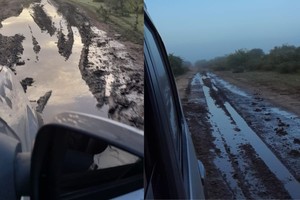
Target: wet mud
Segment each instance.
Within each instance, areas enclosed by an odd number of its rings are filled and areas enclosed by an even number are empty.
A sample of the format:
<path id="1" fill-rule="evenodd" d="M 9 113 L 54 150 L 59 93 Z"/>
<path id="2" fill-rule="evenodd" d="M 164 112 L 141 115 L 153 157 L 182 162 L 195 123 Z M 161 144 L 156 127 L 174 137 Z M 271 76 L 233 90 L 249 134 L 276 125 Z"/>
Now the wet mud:
<path id="1" fill-rule="evenodd" d="M 43 0 L 39 3 L 28 4 L 28 9 L 24 8 L 20 15 L 21 17 L 12 22 L 23 24 L 9 29 L 0 30 L 0 42 L 1 46 L 0 53 L 0 64 L 10 66 L 12 69 L 17 68 L 17 76 L 23 81 L 24 89 L 27 89 L 27 93 L 31 102 L 34 102 L 47 91 L 52 90 L 52 94 L 43 113 L 47 120 L 58 111 L 69 108 L 84 112 L 103 116 L 143 129 L 144 123 L 144 113 L 143 86 L 144 88 L 143 58 L 140 53 L 141 45 L 135 49 L 127 42 L 121 43 L 106 32 L 99 29 L 95 26 L 95 20 L 87 17 L 85 12 L 72 4 L 58 0 L 54 1 L 49 1 Z M 28 84 L 24 77 L 33 77 L 34 83 Z M 22 33 L 14 36 L 8 36 L 12 31 L 11 30 Z M 11 23 L 5 20 L 4 24 L 8 24 L 9 28 Z M 61 80 L 63 73 L 67 80 Z M 33 21 L 28 20 L 28 12 Z M 26 26 L 27 30 L 21 29 L 21 26 Z M 64 60 L 57 57 L 57 52 Z M 69 107 L 66 102 L 72 102 Z M 63 100 L 64 95 L 69 99 Z M 53 44 L 55 44 L 57 50 L 55 51 Z M 82 110 L 86 105 L 86 111 Z M 76 87 L 75 83 L 81 84 Z M 50 58 L 54 63 L 49 62 Z M 86 85 L 89 91 L 85 89 Z M 78 78 L 80 74 L 80 81 Z"/>
<path id="2" fill-rule="evenodd" d="M 8 1 L 4 1 L 0 2 L 0 13 L 1 11 L 0 20 L 0 28 L 2 27 L 2 23 L 1 23 L 3 20 L 12 16 L 18 16 L 22 11 L 23 7 L 18 0 L 12 0 Z M 11 9 L 8 9 L 9 8 Z"/>
<path id="3" fill-rule="evenodd" d="M 40 113 L 42 113 L 50 97 L 51 97 L 52 91 L 49 91 L 44 94 L 46 95 L 41 96 L 37 101 L 36 111 Z"/>
<path id="4" fill-rule="evenodd" d="M 237 111 L 246 121 L 247 123 L 257 134 L 266 144 L 280 159 L 289 169 L 298 181 L 300 181 L 300 159 L 291 155 L 291 151 L 295 150 L 295 152 L 300 150 L 300 145 L 293 142 L 299 137 L 300 123 L 300 118 L 295 114 L 287 112 L 280 108 L 276 107 L 262 98 L 260 93 L 249 94 L 247 97 L 241 96 L 229 90 L 224 90 L 230 98 L 228 99 L 231 104 Z M 211 76 L 216 80 L 216 84 L 218 84 L 222 89 L 222 84 L 217 80 L 221 80 L 216 76 Z"/>
<path id="5" fill-rule="evenodd" d="M 15 70 L 14 66 L 22 62 L 20 58 L 20 56 L 23 52 L 24 49 L 22 45 L 22 41 L 26 38 L 25 37 L 19 34 L 17 34 L 13 36 L 7 37 L 9 36 L 4 36 L 0 34 L 0 63 L 1 65 L 5 65 L 12 69 L 14 72 Z"/>
<path id="6" fill-rule="evenodd" d="M 26 93 L 27 89 L 28 86 L 32 86 L 32 85 L 34 82 L 33 78 L 27 77 L 20 82 L 22 86 L 25 93 Z"/>
<path id="7" fill-rule="evenodd" d="M 233 199 L 234 195 L 228 185 L 223 179 L 222 173 L 218 169 L 215 165 L 213 161 L 216 155 L 217 150 L 216 146 L 213 142 L 214 138 L 211 133 L 211 125 L 209 122 L 209 114 L 204 95 L 203 90 L 196 86 L 191 84 L 193 78 L 189 82 L 188 88 L 186 90 L 186 97 L 182 100 L 182 104 L 186 119 L 188 123 L 195 149 L 197 153 L 197 157 L 202 161 L 205 167 L 206 173 L 205 187 L 206 193 L 206 198 L 211 199 Z M 216 149 L 216 151 L 212 150 Z"/>
<path id="8" fill-rule="evenodd" d="M 57 45 L 59 50 L 59 52 L 62 56 L 66 58 L 66 61 L 69 58 L 72 53 L 73 44 L 74 42 L 74 38 L 73 31 L 70 25 L 68 23 L 67 28 L 68 34 L 66 35 L 63 33 L 62 28 L 58 31 L 58 41 Z"/>
<path id="9" fill-rule="evenodd" d="M 139 63 L 135 62 L 135 60 L 128 52 L 125 46 L 119 42 L 108 36 L 106 32 L 102 31 L 91 25 L 90 20 L 79 10 L 69 3 L 61 3 L 60 1 L 58 10 L 63 14 L 70 24 L 76 26 L 79 30 L 84 46 L 81 55 L 79 67 L 82 77 L 86 82 L 98 102 L 97 106 L 100 108 L 105 104 L 109 104 L 109 117 L 115 120 L 143 129 L 144 123 L 144 105 L 143 101 L 144 87 L 143 83 L 144 79 L 143 66 Z"/>
<path id="10" fill-rule="evenodd" d="M 43 5 L 39 4 L 35 4 L 32 9 L 33 11 L 32 15 L 31 15 L 35 22 L 40 28 L 41 30 L 46 32 L 50 34 L 50 36 L 54 35 L 56 31 L 56 27 L 53 25 L 51 17 L 48 16 L 45 12 L 43 8 Z"/>
<path id="11" fill-rule="evenodd" d="M 299 198 L 300 194 L 297 188 L 300 187 L 297 169 L 297 156 L 298 140 L 295 138 L 296 132 L 292 133 L 291 130 L 298 130 L 299 121 L 297 116 L 283 111 L 266 102 L 261 98 L 256 95 L 245 93 L 234 86 L 227 83 L 213 74 L 208 73 L 201 74 L 196 74 L 191 81 L 186 93 L 186 97 L 183 101 L 184 110 L 190 128 L 197 153 L 199 158 L 203 161 L 207 171 L 207 180 L 206 185 L 207 191 L 207 198 L 254 199 L 267 199 L 271 198 L 280 199 L 294 199 Z M 284 148 L 284 142 L 294 143 L 288 148 Z M 277 138 L 287 137 L 278 144 Z M 289 154 L 289 156 L 283 158 L 280 154 Z M 260 113 L 265 113 L 262 121 Z M 217 179 L 218 185 L 213 181 Z M 245 102 L 250 103 L 245 106 Z"/>

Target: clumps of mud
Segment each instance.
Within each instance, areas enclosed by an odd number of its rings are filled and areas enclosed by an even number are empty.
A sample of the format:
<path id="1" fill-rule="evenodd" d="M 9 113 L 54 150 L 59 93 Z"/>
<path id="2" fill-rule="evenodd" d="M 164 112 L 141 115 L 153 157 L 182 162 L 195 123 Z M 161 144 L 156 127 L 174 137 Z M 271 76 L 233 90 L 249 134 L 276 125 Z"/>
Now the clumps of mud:
<path id="1" fill-rule="evenodd" d="M 299 158 L 300 156 L 300 151 L 295 149 L 294 149 L 290 151 L 289 154 L 290 155 L 295 158 Z"/>
<path id="2" fill-rule="evenodd" d="M 40 52 L 41 48 L 35 37 L 33 35 L 32 29 L 29 25 L 29 29 L 32 36 L 33 49 L 36 54 L 38 54 Z"/>
<path id="3" fill-rule="evenodd" d="M 41 96 L 37 101 L 36 111 L 40 113 L 42 113 L 50 97 L 51 97 L 52 91 L 49 91 L 44 94 L 46 95 Z"/>
<path id="4" fill-rule="evenodd" d="M 294 138 L 293 142 L 296 144 L 300 144 L 300 139 L 296 138 Z"/>
<path id="5" fill-rule="evenodd" d="M 260 191 L 260 198 L 267 199 L 291 199 L 290 195 L 287 192 L 284 188 L 283 183 L 276 178 L 276 177 L 270 170 L 266 165 L 262 159 L 258 156 L 253 148 L 250 144 L 244 144 L 239 147 L 241 148 L 243 153 L 248 160 L 249 158 L 250 166 L 255 172 L 256 173 L 254 175 L 258 178 L 263 180 L 263 184 L 266 189 L 265 191 Z"/>
<path id="6" fill-rule="evenodd" d="M 72 53 L 72 50 L 74 42 L 74 36 L 73 31 L 70 25 L 68 23 L 67 27 L 67 31 L 68 31 L 67 37 L 63 32 L 61 27 L 59 31 L 58 29 L 58 36 L 57 34 L 58 40 L 57 46 L 59 50 L 59 52 L 62 56 L 66 58 L 66 61 L 69 58 Z"/>
<path id="7" fill-rule="evenodd" d="M 58 12 L 62 13 L 68 22 L 70 26 L 78 27 L 84 46 L 82 50 L 79 68 L 83 78 L 89 87 L 90 90 L 99 103 L 96 106 L 100 108 L 105 104 L 109 104 L 109 112 L 108 114 L 110 118 L 138 128 L 143 129 L 144 125 L 144 79 L 143 64 L 139 64 L 132 56 L 130 56 L 125 46 L 112 38 L 108 37 L 106 32 L 100 30 L 92 26 L 89 20 L 82 11 L 78 9 L 69 3 L 57 2 Z M 64 44 L 65 38 L 61 31 L 59 34 L 59 43 Z"/>
<path id="8" fill-rule="evenodd" d="M 221 90 L 217 91 L 214 88 L 210 78 L 204 78 L 203 81 L 204 85 L 208 87 L 211 90 L 209 91 L 211 96 L 214 100 L 216 105 L 223 109 L 227 116 L 231 118 L 232 121 L 235 125 L 235 123 L 232 117 L 227 109 L 224 104 L 227 100 L 228 101 L 226 96 Z M 205 72 L 204 74 L 206 74 Z"/>
<path id="9" fill-rule="evenodd" d="M 12 69 L 14 72 L 14 65 L 22 62 L 20 59 L 20 55 L 22 55 L 24 49 L 22 45 L 22 43 L 25 38 L 24 36 L 17 34 L 13 36 L 10 37 L 4 36 L 1 34 L 0 35 L 0 63 L 1 65 L 5 65 Z"/>
<path id="10" fill-rule="evenodd" d="M 33 35 L 32 29 L 29 25 L 30 34 L 31 32 L 32 37 L 33 51 L 35 52 L 36 56 L 36 61 L 38 61 L 39 60 L 38 55 L 39 51 L 40 53 L 41 47 L 36 39 Z"/>
<path id="11" fill-rule="evenodd" d="M 69 24 L 71 26 L 73 26 L 77 27 L 80 33 L 82 39 L 82 43 L 86 46 L 89 46 L 92 37 L 91 30 L 91 26 L 89 20 L 82 11 L 77 8 L 71 4 L 66 2 L 62 2 L 57 0 L 53 0 L 56 2 L 56 6 L 58 7 L 58 12 L 62 14 L 64 14 L 63 15 Z"/>
<path id="12" fill-rule="evenodd" d="M 33 13 L 31 15 L 36 24 L 39 26 L 42 31 L 47 31 L 50 35 L 51 36 L 55 34 L 56 30 L 56 29 L 52 21 L 51 17 L 47 15 L 43 8 L 43 5 L 39 4 L 37 4 L 32 7 Z"/>
<path id="13" fill-rule="evenodd" d="M 41 48 L 36 39 L 33 35 L 32 37 L 33 47 L 34 52 L 37 54 L 40 52 Z"/>
<path id="14" fill-rule="evenodd" d="M 28 86 L 32 86 L 32 85 L 34 82 L 33 78 L 27 77 L 20 82 L 22 86 L 25 93 L 26 93 L 27 89 Z"/>
<path id="15" fill-rule="evenodd" d="M 277 135 L 282 136 L 284 136 L 288 134 L 286 130 L 282 127 L 278 127 L 273 130 L 275 131 Z"/>
<path id="16" fill-rule="evenodd" d="M 285 123 L 279 118 L 277 118 L 277 125 L 278 127 L 273 130 L 275 131 L 277 135 L 282 136 L 284 136 L 288 134 L 287 130 L 286 132 L 286 127 L 287 129 L 290 125 Z"/>
<path id="17" fill-rule="evenodd" d="M 4 1 L 0 1 L 0 29 L 2 26 L 1 22 L 3 21 L 3 20 L 12 16 L 17 16 L 22 12 L 23 8 L 22 4 L 19 2 L 22 0 L 8 0 Z"/>
<path id="18" fill-rule="evenodd" d="M 91 39 L 90 44 L 85 50 L 86 56 L 82 57 L 80 68 L 82 73 L 83 78 L 87 83 L 91 91 L 96 98 L 100 107 L 105 103 L 109 105 L 109 116 L 113 119 L 139 128 L 143 128 L 143 74 L 141 70 L 142 66 L 136 66 L 127 54 L 125 46 L 107 36 L 105 32 L 99 30 L 95 27 L 91 27 L 93 35 Z"/>

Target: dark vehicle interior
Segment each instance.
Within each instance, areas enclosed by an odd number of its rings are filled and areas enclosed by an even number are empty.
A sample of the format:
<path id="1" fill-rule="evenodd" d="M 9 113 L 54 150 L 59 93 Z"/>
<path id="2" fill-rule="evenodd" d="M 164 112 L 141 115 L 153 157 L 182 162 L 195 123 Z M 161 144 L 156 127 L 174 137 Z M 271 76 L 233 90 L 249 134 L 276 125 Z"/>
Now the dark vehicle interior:
<path id="1" fill-rule="evenodd" d="M 44 147 L 42 149 L 37 145 L 38 151 L 34 151 L 33 155 L 35 159 L 33 162 L 41 163 L 41 165 L 33 163 L 34 168 L 33 170 L 35 175 L 39 170 L 40 172 L 38 179 L 39 180 L 33 179 L 33 182 L 39 183 L 34 190 L 34 194 L 38 196 L 38 199 L 95 199 L 100 196 L 104 199 L 108 199 L 119 196 L 138 189 L 142 187 L 143 162 L 140 158 L 134 164 L 124 164 L 124 165 L 101 169 L 96 168 L 92 169 L 89 168 L 94 161 L 93 159 L 94 155 L 89 152 L 74 149 L 74 139 L 78 139 L 83 140 L 82 135 L 67 129 L 64 132 L 60 127 L 60 131 L 55 133 L 55 137 L 49 138 L 45 132 L 38 140 L 43 141 L 38 144 Z M 54 131 L 48 128 L 47 132 Z M 70 141 L 72 142 L 70 146 Z"/>

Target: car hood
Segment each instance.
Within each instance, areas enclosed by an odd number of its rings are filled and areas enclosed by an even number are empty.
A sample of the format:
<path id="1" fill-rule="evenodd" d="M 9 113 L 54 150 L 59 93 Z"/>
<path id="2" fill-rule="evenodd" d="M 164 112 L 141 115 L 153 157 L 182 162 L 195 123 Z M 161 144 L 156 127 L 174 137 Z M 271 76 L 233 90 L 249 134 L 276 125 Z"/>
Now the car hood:
<path id="1" fill-rule="evenodd" d="M 2 126 L 6 126 L 6 129 L 9 129 L 11 134 L 6 133 L 0 129 L 2 133 L 10 135 L 21 142 L 22 151 L 31 151 L 33 141 L 39 127 L 36 113 L 32 108 L 28 99 L 24 92 L 23 88 L 13 72 L 9 68 L 0 65 L 0 119 Z"/>

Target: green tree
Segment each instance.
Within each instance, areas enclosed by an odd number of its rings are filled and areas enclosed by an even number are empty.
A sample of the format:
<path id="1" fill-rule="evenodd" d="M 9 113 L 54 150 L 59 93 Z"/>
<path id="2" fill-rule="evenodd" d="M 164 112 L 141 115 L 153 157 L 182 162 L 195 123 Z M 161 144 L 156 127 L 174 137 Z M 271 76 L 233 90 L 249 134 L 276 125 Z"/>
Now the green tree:
<path id="1" fill-rule="evenodd" d="M 102 17 L 105 23 L 106 22 L 107 22 L 109 18 L 109 14 L 107 10 L 108 9 L 106 9 L 102 6 L 101 6 L 97 9 L 97 13 L 101 16 L 102 16 Z"/>
<path id="2" fill-rule="evenodd" d="M 108 7 L 111 13 L 113 13 L 117 15 L 119 15 L 123 12 L 122 11 L 123 0 L 105 0 L 105 3 Z"/>
<path id="3" fill-rule="evenodd" d="M 169 60 L 174 76 L 176 76 L 181 75 L 188 71 L 188 68 L 184 66 L 184 61 L 181 57 L 177 56 L 176 56 L 173 54 L 169 54 L 168 56 Z"/>
<path id="4" fill-rule="evenodd" d="M 199 69 L 208 67 L 209 65 L 208 61 L 204 59 L 200 60 L 197 60 L 194 65 L 195 67 Z"/>
<path id="5" fill-rule="evenodd" d="M 276 70 L 281 73 L 292 73 L 298 71 L 300 67 L 299 68 L 300 57 L 299 53 L 296 47 L 292 45 L 283 45 L 279 47 L 275 46 L 270 52 L 268 56 L 268 63 L 272 66 L 272 70 Z"/>
<path id="6" fill-rule="evenodd" d="M 240 72 L 244 71 L 246 64 L 248 60 L 248 55 L 246 50 L 244 49 L 239 49 L 234 53 L 229 55 L 227 59 L 228 65 L 232 68 L 233 72 Z"/>
<path id="7" fill-rule="evenodd" d="M 262 61 L 265 55 L 262 49 L 256 48 L 247 52 L 247 60 L 245 64 L 245 70 L 251 71 L 260 69 L 262 64 Z"/>
<path id="8" fill-rule="evenodd" d="M 137 30 L 139 19 L 140 10 L 143 9 L 143 0 L 127 0 L 132 11 L 135 15 L 135 20 L 134 27 L 133 25 L 134 30 Z"/>
<path id="9" fill-rule="evenodd" d="M 300 71 L 300 48 L 292 45 L 283 45 L 281 46 L 277 46 L 270 50 L 269 54 L 265 54 L 263 50 L 258 48 L 255 48 L 251 50 L 240 49 L 231 54 L 224 56 L 215 58 L 208 61 L 201 60 L 196 62 L 194 66 L 204 66 L 209 67 L 214 70 L 232 70 L 232 72 L 238 72 L 258 70 L 271 71 L 276 71 L 280 73 L 294 73 Z"/>

